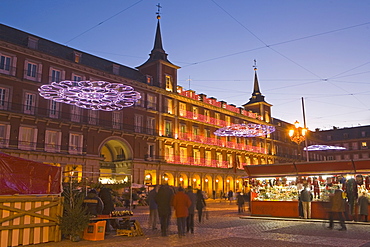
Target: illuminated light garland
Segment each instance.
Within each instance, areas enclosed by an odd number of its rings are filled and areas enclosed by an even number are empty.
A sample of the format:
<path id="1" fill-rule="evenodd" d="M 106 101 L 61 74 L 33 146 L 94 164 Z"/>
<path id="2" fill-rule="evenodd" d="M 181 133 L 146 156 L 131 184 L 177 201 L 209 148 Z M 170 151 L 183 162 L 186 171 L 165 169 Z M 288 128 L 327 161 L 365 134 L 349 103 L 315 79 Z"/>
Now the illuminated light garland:
<path id="1" fill-rule="evenodd" d="M 43 85 L 38 89 L 40 95 L 46 99 L 52 100 L 57 102 L 64 103 L 87 109 L 93 110 L 114 111 L 123 109 L 125 107 L 130 107 L 141 98 L 140 93 L 136 92 L 133 87 L 117 83 L 112 83 L 104 81 L 62 81 L 60 82 L 52 82 L 51 84 Z"/>
<path id="2" fill-rule="evenodd" d="M 321 145 L 311 145 L 306 148 L 304 148 L 305 152 L 306 150 L 309 151 L 317 151 L 334 150 L 346 150 L 346 148 L 344 147 L 335 146 Z"/>
<path id="3" fill-rule="evenodd" d="M 264 136 L 271 133 L 275 131 L 275 127 L 266 125 L 247 123 L 249 124 L 235 124 L 221 128 L 215 131 L 214 134 L 218 136 L 227 136 L 246 137 L 251 137 Z"/>

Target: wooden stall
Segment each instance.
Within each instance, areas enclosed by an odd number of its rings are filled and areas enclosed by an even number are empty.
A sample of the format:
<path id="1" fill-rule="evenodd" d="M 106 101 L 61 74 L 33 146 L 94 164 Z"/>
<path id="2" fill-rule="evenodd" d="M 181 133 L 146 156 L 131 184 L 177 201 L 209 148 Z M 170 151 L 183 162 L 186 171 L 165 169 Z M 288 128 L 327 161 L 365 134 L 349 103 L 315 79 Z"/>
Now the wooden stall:
<path id="1" fill-rule="evenodd" d="M 61 241 L 61 233 L 58 224 L 59 221 L 58 216 L 62 216 L 61 178 L 61 168 L 0 153 L 0 247 L 4 247 L 34 244 Z"/>
<path id="2" fill-rule="evenodd" d="M 315 176 L 346 176 L 350 175 L 354 176 L 360 174 L 370 174 L 370 159 L 365 160 L 330 161 L 281 164 L 263 165 L 254 165 L 244 166 L 246 172 L 250 181 L 254 179 L 262 179 L 269 180 L 279 178 L 291 178 Z M 273 199 L 269 198 L 264 198 L 258 197 L 259 191 L 253 191 L 253 195 L 250 204 L 250 210 L 252 215 L 259 216 L 286 217 L 290 217 L 295 218 L 299 217 L 298 205 L 299 205 L 298 197 L 299 189 L 295 189 L 294 193 L 291 193 L 288 201 L 283 195 L 276 195 Z M 324 196 L 319 200 L 314 200 L 311 204 L 311 218 L 322 219 L 327 218 L 327 213 L 328 203 Z M 287 188 L 281 186 L 274 190 L 272 189 L 268 192 L 277 194 L 282 193 L 286 193 Z M 324 195 L 325 191 L 320 191 Z"/>

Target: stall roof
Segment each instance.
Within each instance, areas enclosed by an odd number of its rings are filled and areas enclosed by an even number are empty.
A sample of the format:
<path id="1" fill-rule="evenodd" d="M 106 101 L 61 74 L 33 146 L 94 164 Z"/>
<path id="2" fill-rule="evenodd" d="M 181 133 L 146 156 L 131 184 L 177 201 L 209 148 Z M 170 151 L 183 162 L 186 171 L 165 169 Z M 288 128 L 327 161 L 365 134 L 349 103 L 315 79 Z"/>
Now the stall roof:
<path id="1" fill-rule="evenodd" d="M 42 195 L 47 194 L 60 194 L 62 189 L 61 186 L 61 168 L 54 166 L 17 157 L 11 156 L 0 152 L 0 195 L 28 194 L 38 194 Z"/>
<path id="2" fill-rule="evenodd" d="M 270 177 L 291 176 L 295 176 L 322 175 L 339 174 L 343 174 L 370 173 L 370 158 L 365 160 L 355 160 L 333 161 L 316 161 L 310 162 L 288 163 L 277 164 L 263 165 L 251 165 L 243 166 L 248 175 L 248 177 Z"/>

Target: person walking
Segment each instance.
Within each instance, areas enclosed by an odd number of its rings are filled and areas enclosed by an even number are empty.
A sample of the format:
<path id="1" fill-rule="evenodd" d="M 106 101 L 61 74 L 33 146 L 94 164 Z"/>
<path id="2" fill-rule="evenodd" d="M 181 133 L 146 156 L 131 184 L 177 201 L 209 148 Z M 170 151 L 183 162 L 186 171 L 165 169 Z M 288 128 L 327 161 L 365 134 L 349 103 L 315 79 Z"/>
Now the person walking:
<path id="1" fill-rule="evenodd" d="M 188 214 L 189 212 L 186 222 L 186 231 L 188 232 L 190 231 L 193 235 L 194 231 L 194 221 L 195 207 L 197 199 L 196 195 L 197 194 L 193 193 L 193 188 L 190 186 L 189 186 L 186 193 L 188 195 L 191 202 L 191 204 L 189 208 L 188 209 Z"/>
<path id="2" fill-rule="evenodd" d="M 198 219 L 200 224 L 202 220 L 202 214 L 203 210 L 205 207 L 206 206 L 205 199 L 204 199 L 202 191 L 199 189 L 198 188 L 196 195 L 196 208 L 198 212 Z"/>
<path id="3" fill-rule="evenodd" d="M 231 189 L 228 193 L 228 196 L 227 196 L 230 203 L 230 205 L 231 205 L 233 197 L 233 192 Z"/>
<path id="4" fill-rule="evenodd" d="M 184 193 L 184 189 L 182 187 L 178 187 L 178 192 L 173 196 L 172 203 L 173 208 L 174 206 L 175 214 L 177 221 L 178 235 L 180 238 L 185 235 L 186 218 L 188 217 L 189 213 L 189 208 L 191 204 L 191 201 L 188 195 Z"/>
<path id="5" fill-rule="evenodd" d="M 157 203 L 158 207 L 158 214 L 160 219 L 161 229 L 161 235 L 165 237 L 166 236 L 168 235 L 168 230 L 169 222 L 171 214 L 171 202 L 173 195 L 174 194 L 172 189 L 170 188 L 168 184 L 164 184 L 166 185 L 161 185 L 155 197 L 155 202 Z"/>
<path id="6" fill-rule="evenodd" d="M 359 212 L 359 221 L 363 221 L 367 222 L 368 220 L 368 209 L 369 201 L 366 195 L 366 193 L 362 193 L 362 195 L 358 198 Z"/>
<path id="7" fill-rule="evenodd" d="M 238 213 L 240 213 L 244 212 L 244 207 L 245 201 L 242 193 L 240 192 L 238 192 L 237 197 Z"/>
<path id="8" fill-rule="evenodd" d="M 159 186 L 157 184 L 148 194 L 147 201 L 148 199 L 149 209 L 149 228 L 153 229 L 151 230 L 156 230 L 157 228 L 158 210 L 158 206 L 155 200 L 155 197 L 157 194 Z"/>
<path id="9" fill-rule="evenodd" d="M 301 191 L 300 195 L 300 199 L 302 203 L 303 213 L 304 220 L 305 219 L 310 219 L 311 217 L 311 204 L 313 196 L 308 186 L 305 186 L 303 190 Z"/>
<path id="10" fill-rule="evenodd" d="M 343 191 L 339 189 L 336 189 L 334 193 L 334 194 L 329 196 L 330 207 L 329 216 L 329 229 L 333 229 L 334 223 L 333 218 L 334 220 L 334 216 L 338 216 L 340 222 L 341 228 L 338 230 L 343 231 L 347 230 L 344 219 L 345 206 L 345 202 L 343 198 Z"/>

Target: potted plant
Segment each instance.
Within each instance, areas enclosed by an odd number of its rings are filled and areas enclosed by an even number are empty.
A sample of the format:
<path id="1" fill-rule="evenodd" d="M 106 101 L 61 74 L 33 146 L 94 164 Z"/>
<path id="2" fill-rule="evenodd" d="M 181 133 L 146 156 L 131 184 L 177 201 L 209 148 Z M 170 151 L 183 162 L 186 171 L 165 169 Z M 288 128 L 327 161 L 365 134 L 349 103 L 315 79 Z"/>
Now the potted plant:
<path id="1" fill-rule="evenodd" d="M 59 225 L 61 229 L 62 235 L 68 238 L 72 241 L 80 241 L 82 233 L 88 226 L 90 217 L 87 213 L 83 202 L 84 198 L 84 194 L 78 191 L 72 191 L 71 192 L 69 188 L 65 188 L 62 195 L 64 196 L 64 201 L 63 205 L 64 207 L 62 216 L 59 216 Z"/>

